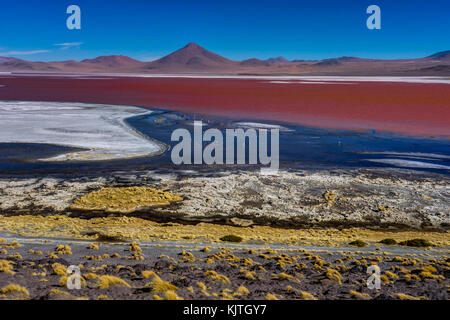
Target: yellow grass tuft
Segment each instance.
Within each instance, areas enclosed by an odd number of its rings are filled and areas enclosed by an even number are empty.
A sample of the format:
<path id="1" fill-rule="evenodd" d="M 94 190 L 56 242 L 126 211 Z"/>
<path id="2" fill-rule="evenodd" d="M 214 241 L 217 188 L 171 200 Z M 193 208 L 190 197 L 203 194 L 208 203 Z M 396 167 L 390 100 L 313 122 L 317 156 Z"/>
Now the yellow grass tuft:
<path id="1" fill-rule="evenodd" d="M 289 293 L 294 292 L 294 288 L 292 286 L 288 285 L 285 287 L 285 291 Z"/>
<path id="2" fill-rule="evenodd" d="M 14 275 L 16 273 L 12 271 L 13 269 L 13 265 L 12 267 L 13 262 L 6 260 L 0 260 L 0 272 L 2 272 L 10 275 Z"/>
<path id="3" fill-rule="evenodd" d="M 27 251 L 31 254 L 33 254 L 42 255 L 43 253 L 43 252 L 39 250 L 35 250 L 31 249 Z"/>
<path id="4" fill-rule="evenodd" d="M 211 278 L 212 279 L 220 281 L 224 284 L 230 284 L 231 282 L 225 275 L 219 274 L 215 271 L 213 270 L 209 270 L 205 272 L 204 275 Z"/>
<path id="5" fill-rule="evenodd" d="M 146 285 L 146 287 L 151 287 L 152 292 L 157 293 L 163 293 L 169 291 L 174 291 L 179 289 L 174 285 L 161 279 L 154 271 L 149 271 L 145 270 L 143 271 L 142 272 L 142 276 L 147 279 L 152 278 L 153 278 L 151 282 Z"/>
<path id="6" fill-rule="evenodd" d="M 12 254 L 7 257 L 11 258 L 21 260 L 23 259 L 22 255 L 19 253 L 14 253 L 16 254 Z"/>
<path id="7" fill-rule="evenodd" d="M 195 256 L 190 252 L 188 251 L 183 250 L 181 254 L 182 255 L 182 259 L 180 259 L 180 262 L 195 262 L 196 260 Z"/>
<path id="8" fill-rule="evenodd" d="M 279 300 L 276 296 L 270 293 L 268 293 L 265 298 L 267 300 Z"/>
<path id="9" fill-rule="evenodd" d="M 10 284 L 0 289 L 0 293 L 5 294 L 8 299 L 22 299 L 24 298 L 28 299 L 29 297 L 29 292 L 26 288 L 19 285 L 14 284 Z"/>
<path id="10" fill-rule="evenodd" d="M 121 279 L 121 278 L 109 275 L 104 275 L 99 278 L 98 287 L 98 288 L 103 289 L 107 289 L 111 287 L 112 286 L 120 286 L 131 287 L 128 283 Z"/>
<path id="11" fill-rule="evenodd" d="M 380 276 L 380 278 L 383 284 L 389 284 L 390 282 L 389 277 L 386 275 L 384 274 Z"/>
<path id="12" fill-rule="evenodd" d="M 12 249 L 17 248 L 22 246 L 21 244 L 16 241 L 18 240 L 13 240 L 12 242 L 4 245 L 4 247 L 8 249 Z"/>
<path id="13" fill-rule="evenodd" d="M 177 295 L 174 291 L 170 290 L 165 292 L 165 300 L 183 300 L 182 298 Z"/>
<path id="14" fill-rule="evenodd" d="M 352 290 L 349 292 L 351 297 L 360 300 L 369 300 L 373 298 L 368 294 L 366 293 L 362 293 Z"/>
<path id="15" fill-rule="evenodd" d="M 273 274 L 272 277 L 275 280 L 288 280 L 290 281 L 299 283 L 301 281 L 299 280 L 293 276 L 282 272 L 283 273 L 277 274 L 279 275 Z"/>
<path id="16" fill-rule="evenodd" d="M 405 274 L 405 280 L 409 282 L 413 280 L 419 281 L 421 280 L 419 276 L 414 274 Z"/>
<path id="17" fill-rule="evenodd" d="M 52 263 L 53 273 L 60 276 L 65 276 L 67 272 L 67 268 L 63 265 L 59 263 L 54 263 L 53 265 Z"/>
<path id="18" fill-rule="evenodd" d="M 251 280 L 255 280 L 256 278 L 256 272 L 254 271 L 247 271 L 244 276 L 246 279 Z"/>
<path id="19" fill-rule="evenodd" d="M 91 272 L 91 273 L 82 274 L 84 275 L 82 276 L 86 279 L 90 280 L 95 279 L 99 279 L 100 277 L 100 276 L 96 274 Z"/>
<path id="20" fill-rule="evenodd" d="M 133 242 L 129 244 L 129 251 L 132 252 L 142 252 L 142 250 L 138 243 L 134 242 Z"/>
<path id="21" fill-rule="evenodd" d="M 317 300 L 317 298 L 313 295 L 307 292 L 303 291 L 301 291 L 300 294 L 300 298 L 304 300 Z"/>
<path id="22" fill-rule="evenodd" d="M 335 192 L 331 191 L 327 191 L 327 192 L 323 194 L 323 197 L 325 201 L 329 204 L 333 204 L 336 199 L 337 195 Z"/>
<path id="23" fill-rule="evenodd" d="M 72 253 L 71 247 L 68 245 L 57 245 L 55 248 L 55 253 L 61 255 L 71 255 Z"/>
<path id="24" fill-rule="evenodd" d="M 147 285 L 150 286 L 152 290 L 152 292 L 156 293 L 160 293 L 170 291 L 174 291 L 179 289 L 174 285 L 169 282 L 163 280 L 157 276 L 155 276 L 152 282 L 151 282 Z"/>
<path id="25" fill-rule="evenodd" d="M 399 278 L 398 275 L 389 271 L 386 271 L 385 274 L 388 278 L 393 279 L 397 279 Z"/>
<path id="26" fill-rule="evenodd" d="M 141 272 L 142 276 L 146 279 L 148 279 L 152 277 L 156 277 L 157 276 L 155 272 L 153 271 L 151 271 L 145 270 Z"/>
<path id="27" fill-rule="evenodd" d="M 221 295 L 221 300 L 234 300 L 233 296 L 233 292 L 232 290 L 227 288 L 228 289 L 223 289 Z"/>
<path id="28" fill-rule="evenodd" d="M 423 296 L 417 297 L 412 296 L 407 294 L 401 293 L 397 293 L 396 296 L 398 299 L 403 300 L 427 300 L 427 298 Z"/>
<path id="29" fill-rule="evenodd" d="M 74 297 L 69 293 L 65 291 L 57 289 L 53 289 L 49 291 L 49 296 L 54 296 L 58 297 L 55 299 L 69 299 Z"/>
<path id="30" fill-rule="evenodd" d="M 243 286 L 241 286 L 236 290 L 235 295 L 238 296 L 248 295 L 250 294 L 249 290 L 245 287 Z"/>
<path id="31" fill-rule="evenodd" d="M 328 268 L 326 272 L 326 276 L 328 279 L 337 283 L 340 284 L 342 283 L 342 279 L 341 275 L 337 270 L 330 268 Z"/>
<path id="32" fill-rule="evenodd" d="M 118 187 L 114 188 L 104 188 L 98 191 L 92 192 L 74 201 L 71 207 L 74 210 L 103 210 L 107 212 L 111 212 L 130 213 L 142 207 L 165 206 L 169 205 L 172 203 L 179 202 L 183 200 L 181 196 L 167 192 L 148 187 Z"/>
<path id="33" fill-rule="evenodd" d="M 99 248 L 99 246 L 97 244 L 93 243 L 91 243 L 88 248 L 89 249 L 94 250 L 98 250 Z"/>
<path id="34" fill-rule="evenodd" d="M 196 284 L 201 290 L 206 291 L 207 289 L 206 285 L 202 282 L 197 282 L 197 284 Z"/>

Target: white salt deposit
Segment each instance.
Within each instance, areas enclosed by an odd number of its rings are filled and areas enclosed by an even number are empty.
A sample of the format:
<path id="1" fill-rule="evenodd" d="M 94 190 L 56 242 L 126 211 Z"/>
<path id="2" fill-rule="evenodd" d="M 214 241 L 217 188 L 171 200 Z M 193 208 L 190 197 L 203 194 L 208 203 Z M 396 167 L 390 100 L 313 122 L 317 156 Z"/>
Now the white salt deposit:
<path id="1" fill-rule="evenodd" d="M 164 150 L 163 144 L 151 140 L 129 127 L 123 120 L 129 117 L 151 113 L 144 109 L 135 107 L 94 104 L 47 102 L 22 102 L 0 101 L 0 143 L 35 143 L 50 144 L 81 148 L 86 150 L 73 152 L 42 160 L 56 161 L 75 160 L 106 160 L 128 158 L 158 154 Z"/>
<path id="2" fill-rule="evenodd" d="M 418 168 L 437 169 L 450 170 L 450 166 L 441 165 L 437 164 L 419 161 L 406 160 L 398 159 L 367 159 L 367 161 L 386 164 L 393 165 L 398 167 L 413 168 Z"/>
<path id="3" fill-rule="evenodd" d="M 268 124 L 264 123 L 250 122 L 239 122 L 235 123 L 236 126 L 246 128 L 265 129 L 269 130 L 274 129 L 278 129 L 281 131 L 292 131 L 292 130 L 282 126 L 278 125 Z"/>

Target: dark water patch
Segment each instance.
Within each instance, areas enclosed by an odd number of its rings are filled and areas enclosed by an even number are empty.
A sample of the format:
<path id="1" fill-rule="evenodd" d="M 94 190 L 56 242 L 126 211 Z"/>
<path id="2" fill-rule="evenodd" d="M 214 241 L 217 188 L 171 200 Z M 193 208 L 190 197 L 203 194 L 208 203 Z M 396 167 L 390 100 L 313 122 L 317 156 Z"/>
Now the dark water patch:
<path id="1" fill-rule="evenodd" d="M 437 138 L 421 138 L 374 132 L 359 132 L 344 130 L 323 129 L 293 125 L 271 121 L 262 121 L 266 124 L 280 125 L 288 130 L 280 130 L 280 169 L 285 170 L 294 169 L 298 170 L 325 169 L 362 169 L 366 168 L 408 169 L 408 161 L 415 161 L 414 171 L 450 175 L 450 170 L 444 168 L 450 166 L 450 141 Z M 193 170 L 205 173 L 227 172 L 239 169 L 250 170 L 259 170 L 260 165 L 183 165 L 179 166 L 172 164 L 170 149 L 159 156 L 129 159 L 100 161 L 44 162 L 29 161 L 53 156 L 73 150 L 69 148 L 49 145 L 25 144 L 0 144 L 0 174 L 31 175 L 29 174 L 44 175 L 49 174 L 99 176 L 106 175 L 118 170 L 127 171 L 158 170 L 162 172 L 170 172 L 176 170 Z M 158 110 L 151 114 L 140 115 L 126 119 L 126 123 L 144 135 L 168 145 L 172 148 L 179 142 L 171 142 L 171 134 L 176 129 L 183 128 L 188 130 L 193 134 L 193 121 L 198 120 L 203 122 L 205 130 L 209 128 L 218 128 L 224 135 L 227 128 L 246 128 L 238 124 L 242 122 L 252 122 L 252 119 L 230 119 Z M 396 159 L 395 164 L 406 165 L 403 167 L 392 163 L 374 162 L 388 159 Z M 427 168 L 427 164 L 443 166 L 440 168 Z"/>
<path id="2" fill-rule="evenodd" d="M 53 157 L 59 155 L 70 152 L 82 151 L 84 149 L 78 148 L 74 148 L 48 144 L 24 143 L 0 143 L 0 162 L 5 161 L 26 161 L 37 160 L 43 158 Z"/>
<path id="3" fill-rule="evenodd" d="M 24 170 L 44 168 L 49 165 L 38 160 L 60 155 L 71 152 L 81 151 L 84 149 L 78 148 L 74 148 L 49 144 L 23 143 L 0 143 L 0 172 L 7 172 L 11 170 Z"/>
<path id="4" fill-rule="evenodd" d="M 409 168 L 408 164 L 414 164 L 412 169 L 422 171 L 449 174 L 450 170 L 444 167 L 450 168 L 450 141 L 438 138 L 419 138 L 371 131 L 367 132 L 358 132 L 347 130 L 337 130 L 306 127 L 271 121 L 264 121 L 263 124 L 280 125 L 286 130 L 280 130 L 280 169 L 287 169 L 291 168 L 306 169 L 355 168 Z M 173 147 L 177 142 L 170 142 L 171 133 L 176 129 L 181 128 L 189 130 L 193 136 L 193 121 L 198 120 L 203 122 L 205 130 L 209 128 L 218 128 L 225 135 L 225 130 L 231 128 L 247 128 L 238 124 L 242 122 L 252 122 L 252 119 L 228 119 L 195 115 L 189 115 L 163 111 L 145 116 L 128 119 L 129 124 L 144 133 Z M 166 152 L 161 159 L 166 163 L 171 163 L 170 152 Z M 395 158 L 396 165 L 376 161 Z M 434 164 L 442 168 L 432 168 Z M 248 161 L 248 152 L 245 157 Z M 203 143 L 205 147 L 209 143 Z"/>

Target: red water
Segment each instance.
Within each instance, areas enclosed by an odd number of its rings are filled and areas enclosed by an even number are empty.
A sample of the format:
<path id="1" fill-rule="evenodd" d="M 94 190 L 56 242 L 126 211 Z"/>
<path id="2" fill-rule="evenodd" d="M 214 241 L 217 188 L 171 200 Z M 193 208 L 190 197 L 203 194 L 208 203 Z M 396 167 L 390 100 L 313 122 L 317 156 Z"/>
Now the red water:
<path id="1" fill-rule="evenodd" d="M 194 113 L 231 117 L 246 117 L 263 120 L 267 119 L 328 128 L 357 129 L 367 129 L 417 135 L 450 137 L 450 84 L 426 84 L 383 82 L 355 82 L 351 84 L 281 84 L 269 83 L 265 80 L 229 79 L 148 78 L 135 78 L 121 77 L 110 79 L 84 79 L 29 77 L 2 77 L 0 83 L 0 100 L 25 100 L 85 102 L 126 105 L 132 105 Z"/>

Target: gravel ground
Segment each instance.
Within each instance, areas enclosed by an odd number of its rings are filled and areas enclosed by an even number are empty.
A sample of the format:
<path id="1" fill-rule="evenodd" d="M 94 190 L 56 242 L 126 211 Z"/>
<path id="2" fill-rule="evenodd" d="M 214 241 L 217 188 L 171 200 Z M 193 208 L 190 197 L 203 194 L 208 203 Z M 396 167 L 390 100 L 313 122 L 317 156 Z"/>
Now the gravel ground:
<path id="1" fill-rule="evenodd" d="M 442 248 L 431 250 L 403 248 L 385 246 L 378 250 L 373 247 L 361 248 L 285 248 L 265 246 L 238 245 L 206 246 L 199 244 L 175 243 L 96 243 L 77 241 L 22 239 L 7 239 L 0 246 L 0 265 L 5 265 L 5 261 L 11 265 L 10 269 L 0 269 L 0 291 L 11 284 L 16 285 L 15 289 L 0 293 L 0 298 L 9 299 L 203 299 L 412 299 L 448 299 L 449 274 L 448 250 Z M 71 265 L 81 266 L 82 289 L 67 289 L 66 268 Z M 368 289 L 367 284 L 367 267 L 376 263 L 381 270 L 380 289 Z M 27 293 L 16 288 L 25 288 Z"/>

